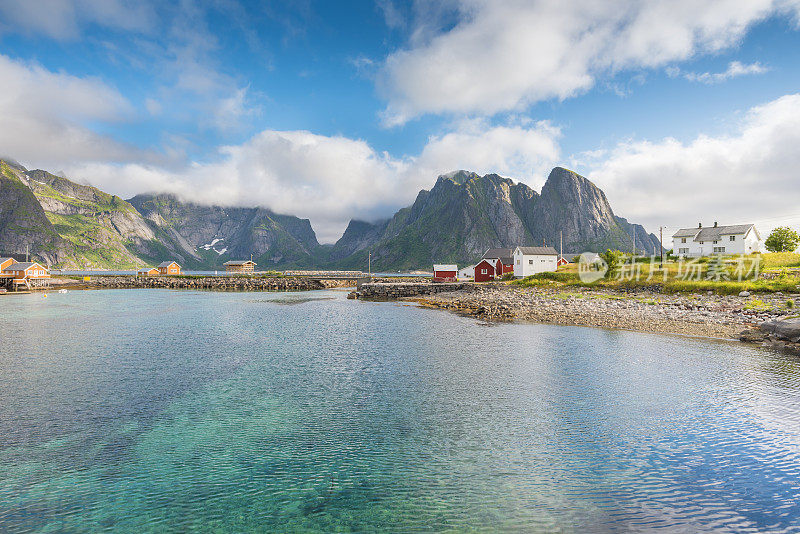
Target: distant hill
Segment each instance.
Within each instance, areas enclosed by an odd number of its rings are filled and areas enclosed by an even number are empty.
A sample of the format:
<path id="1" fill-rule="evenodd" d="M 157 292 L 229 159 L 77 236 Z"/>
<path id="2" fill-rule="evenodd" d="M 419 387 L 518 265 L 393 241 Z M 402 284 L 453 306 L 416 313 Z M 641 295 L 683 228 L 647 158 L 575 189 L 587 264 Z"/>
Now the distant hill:
<path id="1" fill-rule="evenodd" d="M 254 257 L 260 268 L 366 268 L 368 252 L 372 252 L 374 270 L 400 270 L 430 267 L 433 262 L 473 263 L 487 248 L 542 244 L 558 246 L 559 231 L 563 231 L 565 251 L 614 249 L 631 250 L 634 232 L 638 250 L 652 252 L 658 249 L 657 239 L 639 226 L 615 215 L 602 191 L 585 178 L 558 166 L 552 171 L 540 195 L 524 184 L 493 174 L 482 176 L 464 170 L 440 176 L 431 190 L 421 190 L 414 203 L 384 221 L 373 222 L 353 220 L 335 245 L 320 245 L 308 220 L 262 208 L 206 206 L 184 201 L 168 194 L 142 194 L 126 200 L 41 170 L 28 170 L 12 160 L 0 160 L 0 253 L 24 254 L 27 246 L 34 257 L 48 264 L 69 268 L 134 268 L 174 258 L 189 269 L 221 269 L 225 260 Z"/>

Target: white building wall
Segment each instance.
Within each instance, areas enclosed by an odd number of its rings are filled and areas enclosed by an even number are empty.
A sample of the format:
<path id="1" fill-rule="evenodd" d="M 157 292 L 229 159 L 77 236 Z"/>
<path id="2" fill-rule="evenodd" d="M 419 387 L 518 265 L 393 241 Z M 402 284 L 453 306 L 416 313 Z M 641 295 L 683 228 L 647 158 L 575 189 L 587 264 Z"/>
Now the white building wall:
<path id="1" fill-rule="evenodd" d="M 723 234 L 719 240 L 715 241 L 705 241 L 701 242 L 695 241 L 693 237 L 686 237 L 686 244 L 681 241 L 685 238 L 673 238 L 673 254 L 680 256 L 693 257 L 711 256 L 717 254 L 731 255 L 750 254 L 762 251 L 762 243 L 755 231 L 751 229 L 746 235 L 739 235 Z M 682 249 L 688 249 L 688 253 L 682 252 Z"/>
<path id="2" fill-rule="evenodd" d="M 517 278 L 522 278 L 543 272 L 555 272 L 557 269 L 557 264 L 558 256 L 554 255 L 525 255 L 517 250 L 514 254 L 514 276 Z"/>

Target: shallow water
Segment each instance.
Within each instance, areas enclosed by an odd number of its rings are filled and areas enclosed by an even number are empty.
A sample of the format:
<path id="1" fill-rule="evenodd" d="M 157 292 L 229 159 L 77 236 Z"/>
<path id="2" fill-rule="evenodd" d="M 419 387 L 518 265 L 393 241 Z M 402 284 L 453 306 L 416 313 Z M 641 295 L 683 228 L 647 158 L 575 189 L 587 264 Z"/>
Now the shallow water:
<path id="1" fill-rule="evenodd" d="M 585 328 L 519 324 L 487 325 L 449 313 L 396 304 L 347 301 L 341 291 L 286 294 L 135 290 L 108 290 L 0 297 L 0 531 L 246 531 L 250 530 L 393 531 L 501 530 L 514 531 L 800 531 L 800 360 L 739 344 Z"/>

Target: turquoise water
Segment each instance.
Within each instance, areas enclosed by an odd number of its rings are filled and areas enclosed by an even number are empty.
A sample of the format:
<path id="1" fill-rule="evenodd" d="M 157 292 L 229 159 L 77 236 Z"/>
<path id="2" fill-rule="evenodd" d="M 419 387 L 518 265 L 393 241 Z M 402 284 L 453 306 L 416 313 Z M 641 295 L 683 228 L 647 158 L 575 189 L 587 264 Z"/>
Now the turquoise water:
<path id="1" fill-rule="evenodd" d="M 444 312 L 397 304 L 348 301 L 340 291 L 285 294 L 131 290 L 0 296 L 0 532 L 335 531 L 675 531 L 800 531 L 800 360 L 738 344 L 594 329 L 520 324 L 488 325 Z"/>

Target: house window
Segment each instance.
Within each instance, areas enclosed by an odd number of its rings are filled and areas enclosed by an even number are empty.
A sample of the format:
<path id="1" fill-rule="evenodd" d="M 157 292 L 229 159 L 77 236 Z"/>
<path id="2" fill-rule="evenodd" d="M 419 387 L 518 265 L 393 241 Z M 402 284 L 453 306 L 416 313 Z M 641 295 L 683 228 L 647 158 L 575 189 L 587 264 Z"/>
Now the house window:
<path id="1" fill-rule="evenodd" d="M 736 236 L 732 235 L 730 237 L 730 241 L 734 241 L 736 240 Z"/>
<path id="2" fill-rule="evenodd" d="M 481 269 L 481 274 L 487 274 L 487 269 L 483 268 L 485 269 Z"/>
<path id="3" fill-rule="evenodd" d="M 521 261 L 518 259 L 517 258 L 516 264 L 519 265 L 521 264 Z"/>
<path id="4" fill-rule="evenodd" d="M 704 241 L 701 241 L 699 242 L 701 246 L 702 245 L 704 244 Z"/>
<path id="5" fill-rule="evenodd" d="M 717 244 L 718 242 L 719 241 L 715 240 L 711 243 L 713 244 Z"/>
<path id="6" fill-rule="evenodd" d="M 725 247 L 714 247 L 713 249 L 714 253 L 725 253 Z"/>
<path id="7" fill-rule="evenodd" d="M 533 265 L 534 262 L 533 259 L 530 259 L 529 261 L 529 265 Z"/>
<path id="8" fill-rule="evenodd" d="M 689 250 L 688 248 L 680 248 L 679 250 L 679 254 L 688 254 Z"/>
<path id="9" fill-rule="evenodd" d="M 682 238 L 681 241 L 681 243 L 685 243 L 687 242 L 686 239 L 687 238 Z"/>

